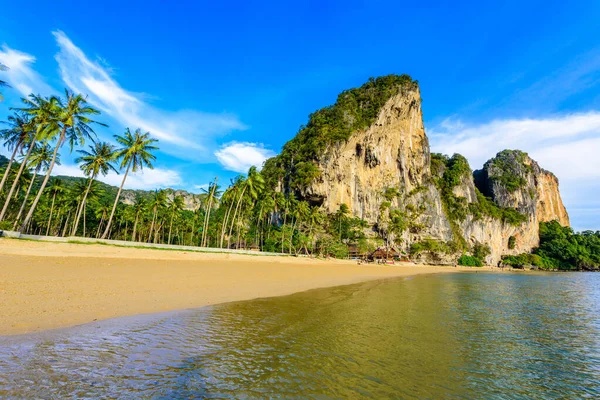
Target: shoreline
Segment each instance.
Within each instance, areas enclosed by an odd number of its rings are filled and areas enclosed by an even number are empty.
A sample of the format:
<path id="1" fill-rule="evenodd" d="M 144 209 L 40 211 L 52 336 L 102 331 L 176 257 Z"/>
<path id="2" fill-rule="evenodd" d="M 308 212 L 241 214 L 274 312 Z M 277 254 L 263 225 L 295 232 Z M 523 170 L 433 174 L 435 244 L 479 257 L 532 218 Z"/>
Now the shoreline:
<path id="1" fill-rule="evenodd" d="M 452 267 L 417 265 L 398 266 L 359 265 L 354 261 L 288 257 L 189 252 L 181 251 L 114 247 L 103 245 L 25 241 L 2 238 L 0 242 L 0 336 L 11 336 L 77 326 L 92 322 L 122 317 L 192 309 L 229 302 L 287 295 L 314 289 L 346 285 L 389 278 L 473 270 L 468 267 Z"/>

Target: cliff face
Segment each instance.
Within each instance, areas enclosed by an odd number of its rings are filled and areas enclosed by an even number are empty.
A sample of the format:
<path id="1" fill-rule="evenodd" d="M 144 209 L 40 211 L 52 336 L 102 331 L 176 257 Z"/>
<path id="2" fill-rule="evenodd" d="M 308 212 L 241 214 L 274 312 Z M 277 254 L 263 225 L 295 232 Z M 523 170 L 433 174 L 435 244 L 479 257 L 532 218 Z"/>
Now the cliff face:
<path id="1" fill-rule="evenodd" d="M 382 108 L 375 122 L 367 130 L 355 132 L 349 140 L 332 146 L 319 164 L 321 178 L 299 191 L 302 197 L 321 200 L 323 207 L 329 212 L 335 212 L 343 202 L 349 206 L 354 215 L 373 223 L 376 222 L 384 190 L 392 186 L 408 192 L 423 184 L 430 174 L 429 167 L 429 146 L 423 125 L 419 89 L 403 91 L 389 99 Z"/>
<path id="2" fill-rule="evenodd" d="M 495 265 L 503 254 L 517 254 L 529 251 L 538 244 L 539 222 L 557 220 L 563 225 L 569 225 L 568 215 L 560 197 L 557 177 L 543 169 L 525 153 L 518 151 L 504 151 L 486 163 L 483 169 L 472 173 L 464 158 L 444 159 L 436 164 L 436 170 L 432 173 L 432 158 L 423 124 L 420 93 L 417 85 L 403 88 L 384 103 L 372 124 L 366 128 L 355 131 L 349 138 L 329 146 L 314 162 L 319 172 L 318 177 L 295 192 L 301 197 L 319 205 L 332 214 L 344 203 L 348 206 L 353 215 L 369 222 L 377 233 L 392 237 L 394 245 L 408 252 L 416 244 L 425 244 L 425 250 L 412 255 L 418 261 L 453 264 L 459 255 L 479 244 L 488 245 L 491 252 L 484 261 Z M 405 223 L 404 229 L 392 229 L 390 221 L 391 210 L 396 210 Z"/>

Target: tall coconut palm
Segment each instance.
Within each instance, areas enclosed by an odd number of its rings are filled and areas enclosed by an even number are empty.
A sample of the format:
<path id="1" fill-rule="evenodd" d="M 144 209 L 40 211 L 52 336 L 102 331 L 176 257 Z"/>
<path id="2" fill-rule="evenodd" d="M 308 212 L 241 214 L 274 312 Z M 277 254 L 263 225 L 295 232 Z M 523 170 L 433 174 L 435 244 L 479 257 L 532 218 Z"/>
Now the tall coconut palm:
<path id="1" fill-rule="evenodd" d="M 42 170 L 48 168 L 52 159 L 52 150 L 48 144 L 44 144 L 40 146 L 37 146 L 29 158 L 28 167 L 33 169 L 33 174 L 20 208 L 13 225 L 13 230 L 16 228 L 17 224 L 20 219 L 26 205 L 29 195 L 38 173 Z M 55 161 L 59 164 L 61 162 Z"/>
<path id="2" fill-rule="evenodd" d="M 56 132 L 53 136 L 60 132 L 56 143 L 52 160 L 42 184 L 19 231 L 22 233 L 29 222 L 48 182 L 57 157 L 58 151 L 68 137 L 71 150 L 76 143 L 83 145 L 86 139 L 92 139 L 96 135 L 90 125 L 95 123 L 100 125 L 107 126 L 91 119 L 88 116 L 100 114 L 100 111 L 88 105 L 87 100 L 80 94 L 75 95 L 72 91 L 66 90 L 66 99 L 55 99 L 56 104 L 54 118 L 59 129 L 50 131 L 47 133 Z M 24 112 L 36 113 L 37 109 L 25 109 Z"/>
<path id="3" fill-rule="evenodd" d="M 105 142 L 101 142 L 89 147 L 91 151 L 78 150 L 78 153 L 82 155 L 74 161 L 81 164 L 80 168 L 89 179 L 89 182 L 84 194 L 76 216 L 75 222 L 71 233 L 72 237 L 76 234 L 79 224 L 82 212 L 84 208 L 89 191 L 93 181 L 94 181 L 99 174 L 105 175 L 111 171 L 118 172 L 112 163 L 116 158 L 115 147 Z"/>
<path id="4" fill-rule="evenodd" d="M 16 109 L 29 118 L 29 124 L 27 124 L 29 134 L 26 140 L 28 144 L 28 149 L 20 168 L 12 185 L 0 215 L 0 221 L 3 219 L 7 210 L 12 194 L 16 188 L 17 184 L 32 151 L 35 147 L 38 140 L 47 140 L 53 137 L 58 129 L 58 124 L 56 118 L 55 119 L 58 106 L 58 100 L 55 96 L 47 99 L 40 96 L 31 94 L 28 98 L 22 98 L 21 101 L 28 107 Z"/>
<path id="5" fill-rule="evenodd" d="M 9 69 L 4 64 L 0 63 L 0 71 L 6 71 Z M 9 87 L 9 86 L 4 80 L 0 80 L 0 87 Z M 1 92 L 0 93 L 0 101 L 3 100 L 3 96 Z"/>
<path id="6" fill-rule="evenodd" d="M 2 191 L 10 172 L 13 163 L 18 152 L 20 152 L 30 139 L 31 138 L 32 124 L 27 116 L 17 114 L 8 117 L 8 121 L 6 123 L 10 127 L 0 131 L 0 138 L 5 140 L 4 145 L 9 151 L 12 149 L 11 157 L 0 182 L 0 193 Z"/>
<path id="7" fill-rule="evenodd" d="M 49 192 L 52 196 L 51 206 L 48 220 L 46 232 L 46 236 L 50 235 L 49 234 L 52 220 L 54 209 L 56 197 L 61 194 L 65 191 L 62 180 L 58 178 L 53 178 L 50 183 Z"/>
<path id="8" fill-rule="evenodd" d="M 18 142 L 14 145 L 19 145 L 21 150 L 26 146 L 29 147 L 26 154 L 21 161 L 20 167 L 16 174 L 8 194 L 5 199 L 5 203 L 0 213 L 0 222 L 4 219 L 13 194 L 17 188 L 20 181 L 20 178 L 27 164 L 32 151 L 36 146 L 38 136 L 37 131 L 33 130 L 31 124 L 35 121 L 30 121 L 19 128 L 11 140 Z"/>
<path id="9" fill-rule="evenodd" d="M 151 138 L 149 132 L 143 133 L 138 129 L 132 134 L 128 127 L 123 136 L 116 135 L 114 136 L 117 141 L 122 147 L 118 149 L 116 155 L 117 159 L 121 159 L 121 163 L 120 168 L 127 168 L 119 189 L 105 230 L 102 236 L 103 240 L 107 237 L 123 186 L 130 170 L 134 173 L 139 170 L 142 171 L 144 166 L 153 169 L 152 163 L 156 158 L 151 152 L 159 149 L 153 144 L 159 141 Z"/>
<path id="10" fill-rule="evenodd" d="M 171 215 L 170 222 L 168 238 L 168 244 L 171 244 L 171 238 L 173 222 L 176 213 L 179 213 L 183 208 L 185 204 L 184 205 L 184 200 L 183 196 L 179 195 L 176 195 L 170 203 L 169 206 L 169 210 Z"/>
<path id="11" fill-rule="evenodd" d="M 249 193 L 252 201 L 257 199 L 259 193 L 264 189 L 264 179 L 255 166 L 251 166 L 249 170 L 236 206 L 233 216 L 229 233 L 229 238 L 231 237 L 234 225 L 236 221 L 236 217 L 238 213 L 240 205 L 244 197 L 245 193 Z M 229 245 L 229 239 L 228 242 Z"/>
<path id="12" fill-rule="evenodd" d="M 227 189 L 223 195 L 221 204 L 225 204 L 229 203 L 229 205 L 222 222 L 220 239 L 219 245 L 222 249 L 223 245 L 224 239 L 228 224 L 230 214 L 236 202 L 237 197 L 240 191 L 240 187 L 244 181 L 244 177 L 239 175 L 236 179 L 231 181 L 231 186 Z"/>
<path id="13" fill-rule="evenodd" d="M 208 237 L 207 233 L 209 225 L 210 217 L 212 206 L 214 199 L 220 195 L 219 187 L 217 183 L 219 177 L 215 177 L 215 180 L 209 186 L 208 190 L 204 190 L 208 196 L 206 200 L 207 200 L 207 207 L 203 226 L 201 244 L 202 247 L 206 247 Z"/>

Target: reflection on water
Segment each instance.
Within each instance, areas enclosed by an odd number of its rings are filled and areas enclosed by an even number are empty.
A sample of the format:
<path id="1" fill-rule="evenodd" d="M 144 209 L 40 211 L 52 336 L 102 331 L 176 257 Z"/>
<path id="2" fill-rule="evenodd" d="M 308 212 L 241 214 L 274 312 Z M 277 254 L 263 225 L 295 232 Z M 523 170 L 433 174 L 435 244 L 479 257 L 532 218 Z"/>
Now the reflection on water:
<path id="1" fill-rule="evenodd" d="M 429 276 L 317 290 L 285 297 L 235 303 L 148 319 L 128 319 L 68 330 L 64 333 L 0 342 L 0 397 L 87 398 L 107 397 L 130 398 L 368 398 L 599 398 L 600 391 L 600 274 L 510 275 L 474 273 Z"/>

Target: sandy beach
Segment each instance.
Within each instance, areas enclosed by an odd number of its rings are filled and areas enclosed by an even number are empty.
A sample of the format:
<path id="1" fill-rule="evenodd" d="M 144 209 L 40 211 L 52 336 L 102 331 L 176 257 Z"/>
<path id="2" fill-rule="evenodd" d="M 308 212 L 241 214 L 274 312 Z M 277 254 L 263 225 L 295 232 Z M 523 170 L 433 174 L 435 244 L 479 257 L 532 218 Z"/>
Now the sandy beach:
<path id="1" fill-rule="evenodd" d="M 306 258 L 219 254 L 117 247 L 102 245 L 39 242 L 0 238 L 0 335 L 11 335 L 72 326 L 99 320 L 132 315 L 195 308 L 218 303 L 284 295 L 311 289 L 356 283 L 371 280 L 441 272 L 455 272 L 457 268 L 426 266 L 393 266 L 359 265 L 352 261 L 332 260 L 321 260 Z"/>

